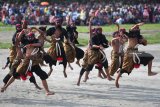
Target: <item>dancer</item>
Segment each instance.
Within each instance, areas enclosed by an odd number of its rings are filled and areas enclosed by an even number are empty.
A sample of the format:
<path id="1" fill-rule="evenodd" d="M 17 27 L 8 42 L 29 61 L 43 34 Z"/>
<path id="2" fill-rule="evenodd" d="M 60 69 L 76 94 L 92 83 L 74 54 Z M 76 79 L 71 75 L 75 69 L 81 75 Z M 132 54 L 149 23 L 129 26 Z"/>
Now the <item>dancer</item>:
<path id="1" fill-rule="evenodd" d="M 110 80 L 112 79 L 109 74 L 108 69 L 108 62 L 106 57 L 105 54 L 102 49 L 104 48 L 100 45 L 102 45 L 102 41 L 100 40 L 103 40 L 102 37 L 101 38 L 98 34 L 97 36 L 97 29 L 92 29 L 91 24 L 91 22 L 93 18 L 91 18 L 89 23 L 90 35 L 90 39 L 89 46 L 86 51 L 83 59 L 82 69 L 81 69 L 77 84 L 79 87 L 81 79 L 81 78 L 85 71 L 86 71 L 85 79 L 84 81 L 86 82 L 88 78 L 89 73 L 93 68 L 94 64 L 101 63 L 102 63 L 102 64 L 105 69 L 105 71 L 107 75 L 107 79 Z"/>
<path id="2" fill-rule="evenodd" d="M 97 34 L 101 39 L 100 40 L 102 49 L 105 49 L 109 47 L 108 42 L 108 41 L 105 36 L 102 32 L 102 28 L 100 27 L 95 28 L 97 29 Z M 102 63 L 97 63 L 95 67 L 97 70 L 98 68 L 98 77 L 103 78 L 101 79 L 106 78 L 107 78 L 107 77 L 103 70 L 103 66 Z"/>
<path id="3" fill-rule="evenodd" d="M 51 46 L 48 51 L 47 53 L 52 57 L 52 60 L 49 59 L 49 61 L 46 57 L 47 62 L 48 62 L 51 69 L 52 69 L 52 65 L 56 65 L 57 61 L 59 61 L 61 65 L 62 63 L 64 68 L 63 72 L 65 79 L 67 76 L 66 71 L 67 61 L 66 54 L 64 48 L 63 43 L 66 42 L 70 45 L 72 46 L 72 44 L 69 39 L 67 32 L 62 26 L 62 19 L 60 18 L 55 18 L 54 23 L 55 21 L 55 27 L 52 27 L 47 30 L 47 34 L 45 35 L 50 36 L 51 36 L 51 40 L 46 40 L 49 42 L 51 42 Z M 52 70 L 51 72 L 48 74 L 51 74 Z"/>
<path id="4" fill-rule="evenodd" d="M 5 86 L 9 80 L 14 73 L 16 73 L 16 69 L 20 63 L 21 61 L 21 54 L 22 56 L 21 52 L 22 54 L 21 50 L 22 50 L 21 48 L 23 47 L 19 47 L 17 44 L 17 40 L 16 36 L 23 30 L 21 29 L 27 29 L 27 23 L 26 21 L 22 21 L 22 25 L 20 24 L 16 24 L 16 31 L 12 38 L 12 47 L 10 49 L 10 53 L 8 61 L 8 63 L 10 63 L 9 69 L 10 67 L 10 72 L 5 76 L 3 80 Z M 34 75 L 32 75 L 30 79 L 29 78 L 30 82 L 34 84 L 36 88 L 41 90 L 41 89 L 38 85 L 35 79 Z M 23 41 L 27 41 L 25 39 L 25 37 Z M 20 43 L 23 44 L 23 42 Z M 21 46 L 23 46 L 22 44 Z"/>
<path id="5" fill-rule="evenodd" d="M 34 72 L 39 76 L 42 81 L 43 86 L 46 92 L 46 95 L 53 95 L 54 93 L 49 91 L 48 86 L 46 79 L 48 78 L 48 75 L 41 69 L 39 65 L 41 58 L 39 55 L 39 49 L 42 45 L 39 41 L 38 43 L 38 39 L 36 39 L 34 34 L 31 32 L 26 35 L 28 36 L 26 36 L 29 43 L 25 45 L 26 51 L 24 57 L 25 55 L 25 58 L 23 62 L 18 67 L 15 74 L 12 76 L 5 86 L 1 88 L 1 92 L 4 92 L 10 84 L 14 82 L 15 78 L 19 77 L 20 76 L 30 75 L 31 76 L 32 74 L 32 72 Z M 22 30 L 18 37 L 18 39 L 20 39 L 22 35 L 26 34 L 25 33 L 25 32 L 26 31 Z M 33 28 L 30 30 L 34 29 L 38 31 L 41 31 L 35 28 Z M 26 70 L 26 65 L 28 65 L 28 67 Z M 29 69 L 30 71 L 28 71 Z M 28 73 L 30 72 L 30 74 Z"/>
<path id="6" fill-rule="evenodd" d="M 77 41 L 78 37 L 78 33 L 76 29 L 77 29 L 76 24 L 75 26 L 75 22 L 70 19 L 70 16 L 69 16 L 66 28 L 67 32 L 71 42 L 74 47 L 76 56 L 74 57 L 77 59 L 76 64 L 80 66 L 81 66 L 80 63 L 80 59 L 82 59 L 84 55 L 84 51 L 76 46 L 76 44 L 79 44 L 78 39 Z M 68 63 L 70 68 L 73 69 L 69 62 Z M 70 55 L 71 58 L 74 58 L 73 55 Z"/>
<path id="7" fill-rule="evenodd" d="M 118 26 L 118 31 L 116 32 L 114 32 L 113 37 L 114 37 L 111 41 L 111 45 L 113 48 L 111 52 L 111 63 L 109 71 L 109 73 L 112 77 L 115 73 L 120 67 L 120 70 L 122 65 L 124 53 L 124 45 L 126 41 L 127 43 L 127 37 L 124 35 L 125 29 L 120 29 L 119 31 L 119 24 Z"/>
<path id="8" fill-rule="evenodd" d="M 138 47 L 137 46 L 141 44 L 142 45 L 146 46 L 147 45 L 147 41 L 141 34 L 140 36 L 140 31 L 139 26 L 141 26 L 145 23 L 139 23 L 135 25 L 129 30 L 129 33 L 125 32 L 125 33 L 128 37 L 128 46 L 126 51 L 124 55 L 124 60 L 122 66 L 122 68 L 118 74 L 116 78 L 115 84 L 118 89 L 119 87 L 119 80 L 121 76 L 123 73 L 127 73 L 129 75 L 132 71 L 134 68 L 134 67 L 138 68 L 140 65 L 141 64 L 145 65 L 144 66 L 148 65 L 148 76 L 152 76 L 158 74 L 154 72 L 152 72 L 152 61 L 154 58 L 151 54 L 144 52 L 142 52 L 138 51 Z"/>

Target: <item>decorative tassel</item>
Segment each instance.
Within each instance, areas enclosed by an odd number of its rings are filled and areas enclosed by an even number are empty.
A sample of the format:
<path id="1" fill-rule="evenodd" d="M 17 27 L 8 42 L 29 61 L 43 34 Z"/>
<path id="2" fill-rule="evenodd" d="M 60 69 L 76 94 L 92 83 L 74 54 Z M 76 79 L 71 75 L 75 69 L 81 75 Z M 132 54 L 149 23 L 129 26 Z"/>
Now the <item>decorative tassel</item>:
<path id="1" fill-rule="evenodd" d="M 31 76 L 30 77 L 34 74 L 30 71 L 28 71 L 27 74 L 27 76 Z"/>
<path id="2" fill-rule="evenodd" d="M 22 75 L 19 77 L 24 81 L 27 79 L 26 76 Z"/>
<path id="3" fill-rule="evenodd" d="M 32 76 L 33 76 L 33 73 L 30 71 L 29 71 L 25 74 L 27 75 L 21 75 L 20 78 L 24 81 L 28 79 Z"/>
<path id="4" fill-rule="evenodd" d="M 139 68 L 140 66 L 140 64 L 134 64 L 134 68 Z"/>
<path id="5" fill-rule="evenodd" d="M 102 69 L 102 67 L 103 67 L 101 63 L 97 63 L 95 67 L 97 69 Z"/>
<path id="6" fill-rule="evenodd" d="M 58 57 L 57 60 L 57 61 L 62 62 L 63 60 L 63 58 L 62 57 Z"/>

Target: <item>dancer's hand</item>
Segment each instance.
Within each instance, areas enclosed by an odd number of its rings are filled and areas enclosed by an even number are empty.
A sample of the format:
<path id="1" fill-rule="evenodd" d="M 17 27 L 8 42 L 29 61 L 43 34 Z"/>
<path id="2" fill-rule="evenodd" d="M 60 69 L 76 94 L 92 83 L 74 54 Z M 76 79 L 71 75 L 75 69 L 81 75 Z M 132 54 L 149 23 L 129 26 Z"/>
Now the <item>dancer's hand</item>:
<path id="1" fill-rule="evenodd" d="M 140 22 L 142 23 L 139 23 L 136 25 L 140 26 L 144 25 L 144 22 Z"/>
<path id="2" fill-rule="evenodd" d="M 102 51 L 104 49 L 104 47 L 100 45 L 101 46 L 99 46 Z"/>

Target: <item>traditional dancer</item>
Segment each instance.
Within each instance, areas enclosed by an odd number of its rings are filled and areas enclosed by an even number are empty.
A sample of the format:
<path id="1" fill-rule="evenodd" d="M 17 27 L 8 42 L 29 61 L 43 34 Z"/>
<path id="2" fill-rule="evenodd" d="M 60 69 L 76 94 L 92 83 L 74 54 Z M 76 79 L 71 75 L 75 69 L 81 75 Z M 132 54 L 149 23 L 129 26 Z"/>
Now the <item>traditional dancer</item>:
<path id="1" fill-rule="evenodd" d="M 114 37 L 111 41 L 111 45 L 113 48 L 111 52 L 111 63 L 109 71 L 109 73 L 112 77 L 118 69 L 121 68 L 123 60 L 124 52 L 124 45 L 126 41 L 127 43 L 127 37 L 124 35 L 125 29 L 120 29 L 119 31 L 119 24 L 118 27 L 118 31 L 114 32 L 113 37 Z"/>
<path id="2" fill-rule="evenodd" d="M 62 26 L 62 20 L 61 18 L 57 18 L 53 21 L 55 22 L 55 27 L 52 27 L 47 30 L 47 34 L 45 35 L 50 36 L 51 36 L 51 41 L 49 39 L 48 42 L 51 42 L 51 47 L 49 48 L 48 53 L 52 58 L 52 60 L 49 59 L 48 62 L 50 66 L 51 70 L 52 69 L 52 65 L 56 65 L 57 61 L 59 61 L 61 65 L 62 63 L 64 67 L 63 73 L 65 78 L 67 77 L 66 71 L 67 61 L 66 55 L 63 44 L 64 42 L 72 46 L 73 47 L 69 39 L 67 32 Z M 49 74 L 51 74 L 50 72 Z"/>
<path id="3" fill-rule="evenodd" d="M 11 66 L 13 62 L 16 57 L 17 52 L 16 51 L 15 40 L 16 42 L 16 35 L 20 32 L 22 31 L 22 27 L 21 24 L 16 24 L 15 27 L 16 27 L 16 31 L 13 36 L 12 39 L 12 46 L 10 48 L 9 57 L 7 57 L 7 62 L 4 68 L 3 66 L 3 70 L 4 69 L 9 65 L 7 64 L 10 64 L 9 67 L 11 70 Z"/>
<path id="4" fill-rule="evenodd" d="M 10 53 L 8 61 L 9 64 L 10 62 L 10 72 L 5 76 L 3 80 L 5 86 L 9 80 L 14 73 L 16 72 L 16 68 L 17 68 L 21 61 L 21 53 L 20 55 L 21 51 L 20 47 L 18 47 L 16 43 L 17 39 L 16 41 L 16 36 L 23 30 L 21 29 L 26 29 L 27 27 L 27 22 L 25 21 L 23 21 L 21 26 L 21 24 L 16 24 L 16 31 L 12 38 L 12 47 L 10 49 Z M 31 83 L 35 83 L 34 84 L 37 89 L 41 89 L 38 85 L 35 79 L 34 75 L 32 75 L 30 79 L 29 79 Z"/>
<path id="5" fill-rule="evenodd" d="M 80 63 L 80 59 L 82 59 L 84 55 L 84 51 L 76 46 L 76 44 L 79 44 L 78 39 L 77 41 L 78 37 L 78 33 L 76 29 L 77 29 L 76 24 L 75 26 L 75 22 L 70 20 L 70 16 L 69 16 L 66 28 L 67 32 L 71 42 L 74 47 L 76 56 L 74 57 L 77 59 L 76 64 L 80 66 L 81 66 Z M 69 66 L 72 70 L 73 69 L 71 65 L 70 64 L 69 62 Z M 74 58 L 73 55 L 70 55 L 71 58 Z"/>
<path id="6" fill-rule="evenodd" d="M 100 38 L 101 46 L 104 50 L 105 49 L 109 47 L 108 42 L 108 41 L 105 36 L 102 32 L 102 28 L 101 27 L 97 27 L 96 30 L 97 30 L 97 34 L 101 39 Z M 103 78 L 101 79 L 106 78 L 107 78 L 107 77 L 103 70 L 103 66 L 102 63 L 97 63 L 95 67 L 97 70 L 98 68 L 98 77 Z"/>
<path id="7" fill-rule="evenodd" d="M 141 65 L 139 64 L 143 64 L 144 66 L 148 65 L 148 76 L 156 75 L 158 73 L 152 72 L 151 68 L 152 70 L 152 61 L 154 58 L 151 54 L 143 52 L 139 52 L 137 47 L 140 43 L 141 44 L 145 46 L 147 45 L 147 41 L 141 34 L 140 36 L 140 31 L 139 26 L 141 26 L 145 23 L 139 23 L 135 25 L 129 30 L 129 33 L 125 32 L 125 33 L 128 37 L 128 46 L 126 51 L 124 55 L 124 60 L 122 66 L 122 68 L 118 74 L 115 82 L 116 87 L 119 88 L 119 80 L 122 74 L 124 73 L 128 73 L 128 75 L 131 73 L 134 67 L 137 68 Z"/>
<path id="8" fill-rule="evenodd" d="M 86 71 L 85 80 L 83 81 L 87 81 L 89 72 L 93 69 L 94 64 L 101 63 L 102 63 L 103 68 L 104 67 L 107 74 L 107 79 L 110 80 L 112 79 L 109 74 L 108 69 L 108 62 L 105 54 L 102 49 L 104 48 L 101 45 L 103 44 L 101 40 L 104 40 L 98 35 L 97 34 L 97 29 L 92 29 L 91 24 L 91 22 L 93 18 L 91 18 L 89 23 L 90 35 L 90 39 L 89 46 L 86 51 L 83 59 L 82 69 L 81 69 L 77 84 L 79 87 L 81 79 L 81 78 L 85 71 Z"/>
<path id="9" fill-rule="evenodd" d="M 46 95 L 53 95 L 54 93 L 49 91 L 48 86 L 46 79 L 48 78 L 48 75 L 40 68 L 39 64 L 42 57 L 41 57 L 39 52 L 40 52 L 39 50 L 42 45 L 39 41 L 38 43 L 38 39 L 36 39 L 34 33 L 33 34 L 31 30 L 30 32 L 28 32 L 27 36 L 26 36 L 28 44 L 25 45 L 26 50 L 25 53 L 24 59 L 23 62 L 21 62 L 17 69 L 15 74 L 13 74 L 13 75 L 4 87 L 1 88 L 1 92 L 4 92 L 7 88 L 15 79 L 16 78 L 20 76 L 23 77 L 21 76 L 25 76 L 27 75 L 32 76 L 32 72 L 34 72 L 39 76 L 42 81 L 43 86 L 46 92 Z M 17 38 L 19 39 L 17 40 L 21 40 L 22 35 L 23 35 L 27 32 L 24 30 L 22 30 L 20 34 L 19 34 Z M 35 28 L 33 28 L 30 30 L 34 29 L 40 32 L 40 30 Z"/>

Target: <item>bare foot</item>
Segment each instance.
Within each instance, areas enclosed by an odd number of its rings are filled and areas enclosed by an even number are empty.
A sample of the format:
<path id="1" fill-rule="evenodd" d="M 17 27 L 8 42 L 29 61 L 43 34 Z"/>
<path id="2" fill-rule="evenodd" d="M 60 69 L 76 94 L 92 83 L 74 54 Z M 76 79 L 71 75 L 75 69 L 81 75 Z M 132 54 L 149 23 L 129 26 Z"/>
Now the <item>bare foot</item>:
<path id="1" fill-rule="evenodd" d="M 68 66 L 69 66 L 72 71 L 73 69 L 73 68 L 69 63 Z"/>
<path id="2" fill-rule="evenodd" d="M 148 72 L 148 76 L 153 76 L 159 74 L 155 72 L 150 72 L 149 74 Z"/>
<path id="3" fill-rule="evenodd" d="M 115 83 L 115 85 L 118 89 L 119 88 L 119 84 L 117 80 Z"/>
<path id="4" fill-rule="evenodd" d="M 106 79 L 108 77 L 106 76 L 103 78 Z"/>
<path id="5" fill-rule="evenodd" d="M 84 79 L 83 82 L 87 82 L 87 79 Z"/>
<path id="6" fill-rule="evenodd" d="M 37 83 L 34 83 L 35 87 L 36 88 L 40 90 L 43 88 L 39 87 Z"/>
<path id="7" fill-rule="evenodd" d="M 1 92 L 3 92 L 7 89 L 4 87 L 3 87 L 1 88 Z"/>
<path id="8" fill-rule="evenodd" d="M 80 82 L 78 80 L 77 85 L 78 86 L 80 86 Z"/>
<path id="9" fill-rule="evenodd" d="M 90 78 L 88 77 L 84 79 L 83 82 L 88 82 L 86 81 Z"/>
<path id="10" fill-rule="evenodd" d="M 6 69 L 6 67 L 2 67 L 2 69 Z"/>
<path id="11" fill-rule="evenodd" d="M 63 71 L 65 79 L 66 77 L 67 79 L 67 75 L 65 71 Z"/>
<path id="12" fill-rule="evenodd" d="M 48 92 L 46 93 L 47 97 L 49 95 L 54 95 L 56 93 L 52 92 Z"/>
<path id="13" fill-rule="evenodd" d="M 106 77 L 107 79 L 107 75 L 103 75 L 104 80 Z"/>
<path id="14" fill-rule="evenodd" d="M 115 79 L 109 76 L 109 77 L 106 78 L 110 81 L 115 80 Z"/>
<path id="15" fill-rule="evenodd" d="M 38 86 L 36 86 L 37 89 L 42 90 L 42 88 Z"/>

